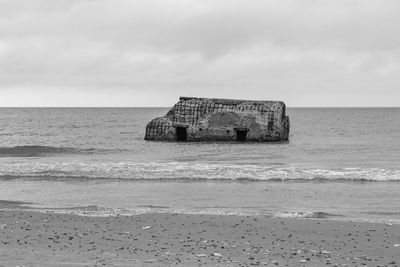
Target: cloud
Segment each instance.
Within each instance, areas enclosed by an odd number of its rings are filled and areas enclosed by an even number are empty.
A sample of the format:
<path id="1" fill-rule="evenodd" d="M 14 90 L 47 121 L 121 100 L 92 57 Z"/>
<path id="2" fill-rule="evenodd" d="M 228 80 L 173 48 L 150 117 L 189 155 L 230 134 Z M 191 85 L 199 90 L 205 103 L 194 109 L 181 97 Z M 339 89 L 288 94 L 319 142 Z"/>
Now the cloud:
<path id="1" fill-rule="evenodd" d="M 400 2 L 393 0 L 339 0 L 335 1 L 321 0 L 150 0 L 143 1 L 127 0 L 0 0 L 0 98 L 6 98 L 15 92 L 23 92 L 29 96 L 29 87 L 33 88 L 32 93 L 55 91 L 81 90 L 87 98 L 91 91 L 112 89 L 116 94 L 126 94 L 126 90 L 131 90 L 141 99 L 145 98 L 144 90 L 151 89 L 163 96 L 158 104 L 169 95 L 175 99 L 177 94 L 197 93 L 200 88 L 203 95 L 228 97 L 265 98 L 293 99 L 293 105 L 311 105 L 330 104 L 324 95 L 337 95 L 337 105 L 341 105 L 340 99 L 351 97 L 359 106 L 368 103 L 383 91 L 392 94 L 399 84 L 400 56 L 399 15 Z M 382 105 L 400 105 L 387 95 L 379 97 Z M 365 95 L 367 100 L 361 102 L 359 94 L 357 100 L 350 91 Z"/>

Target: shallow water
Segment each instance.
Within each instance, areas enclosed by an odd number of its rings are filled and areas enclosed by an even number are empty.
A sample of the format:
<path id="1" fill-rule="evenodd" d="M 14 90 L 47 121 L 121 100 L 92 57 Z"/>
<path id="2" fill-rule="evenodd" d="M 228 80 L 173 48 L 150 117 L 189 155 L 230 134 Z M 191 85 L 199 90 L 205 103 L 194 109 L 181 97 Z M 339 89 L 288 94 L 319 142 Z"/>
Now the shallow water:
<path id="1" fill-rule="evenodd" d="M 186 212 L 260 214 L 286 216 L 321 216 L 339 219 L 400 220 L 400 166 L 400 108 L 288 108 L 291 124 L 290 142 L 277 144 L 217 142 L 200 143 L 151 142 L 143 140 L 146 123 L 156 116 L 163 116 L 168 108 L 56 108 L 0 108 L 0 115 L 0 190 L 0 200 L 33 202 L 32 207 L 47 208 L 74 208 L 88 206 L 85 210 L 107 213 L 115 211 L 128 213 L 147 212 Z"/>

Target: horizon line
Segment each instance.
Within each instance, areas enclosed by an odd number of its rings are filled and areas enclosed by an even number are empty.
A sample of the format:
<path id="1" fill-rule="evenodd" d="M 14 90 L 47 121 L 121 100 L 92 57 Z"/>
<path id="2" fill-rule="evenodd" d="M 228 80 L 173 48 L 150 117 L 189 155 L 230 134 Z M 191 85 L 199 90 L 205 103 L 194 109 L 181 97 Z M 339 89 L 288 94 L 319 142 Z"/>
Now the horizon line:
<path id="1" fill-rule="evenodd" d="M 173 107 L 173 105 L 171 106 L 0 106 L 0 108 L 169 108 Z M 286 104 L 286 108 L 400 108 L 400 106 L 287 106 Z"/>

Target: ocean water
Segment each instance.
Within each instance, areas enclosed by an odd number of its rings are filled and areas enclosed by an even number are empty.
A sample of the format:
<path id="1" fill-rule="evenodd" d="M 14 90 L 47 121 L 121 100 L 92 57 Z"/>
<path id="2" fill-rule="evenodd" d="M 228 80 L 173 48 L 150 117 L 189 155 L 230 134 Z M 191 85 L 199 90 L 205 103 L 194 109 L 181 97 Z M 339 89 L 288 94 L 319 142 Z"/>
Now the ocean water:
<path id="1" fill-rule="evenodd" d="M 345 220 L 360 220 L 400 222 L 400 108 L 288 108 L 291 125 L 290 141 L 285 143 L 273 143 L 199 142 L 195 143 L 157 142 L 143 140 L 146 123 L 155 117 L 164 115 L 169 108 L 0 108 L 0 208 L 17 208 L 74 212 L 91 215 L 134 214 L 149 212 L 168 212 L 259 215 L 287 217 L 312 217 Z"/>

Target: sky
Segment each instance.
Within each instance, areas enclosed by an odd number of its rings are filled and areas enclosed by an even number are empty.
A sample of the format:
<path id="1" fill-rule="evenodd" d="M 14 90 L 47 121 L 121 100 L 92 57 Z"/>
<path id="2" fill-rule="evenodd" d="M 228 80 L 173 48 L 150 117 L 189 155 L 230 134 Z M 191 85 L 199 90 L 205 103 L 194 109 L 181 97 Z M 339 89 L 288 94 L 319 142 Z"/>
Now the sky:
<path id="1" fill-rule="evenodd" d="M 190 96 L 285 101 L 288 107 L 326 106 L 330 107 L 353 106 L 400 106 L 400 1 L 394 0 L 163 0 L 0 0 L 0 106 L 128 106 L 171 106 L 182 96 Z"/>

